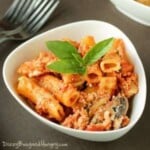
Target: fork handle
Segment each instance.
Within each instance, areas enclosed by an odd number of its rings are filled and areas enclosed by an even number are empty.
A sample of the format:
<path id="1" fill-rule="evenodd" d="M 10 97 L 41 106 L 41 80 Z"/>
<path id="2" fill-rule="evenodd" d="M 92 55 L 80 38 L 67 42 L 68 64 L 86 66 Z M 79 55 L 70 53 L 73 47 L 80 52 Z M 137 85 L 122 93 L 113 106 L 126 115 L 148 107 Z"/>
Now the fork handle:
<path id="1" fill-rule="evenodd" d="M 9 36 L 20 32 L 22 29 L 21 27 L 17 27 L 16 29 L 8 30 L 0 30 L 0 36 Z"/>
<path id="2" fill-rule="evenodd" d="M 0 37 L 0 44 L 1 44 L 6 41 L 11 40 L 11 38 L 6 36 L 4 37 Z"/>

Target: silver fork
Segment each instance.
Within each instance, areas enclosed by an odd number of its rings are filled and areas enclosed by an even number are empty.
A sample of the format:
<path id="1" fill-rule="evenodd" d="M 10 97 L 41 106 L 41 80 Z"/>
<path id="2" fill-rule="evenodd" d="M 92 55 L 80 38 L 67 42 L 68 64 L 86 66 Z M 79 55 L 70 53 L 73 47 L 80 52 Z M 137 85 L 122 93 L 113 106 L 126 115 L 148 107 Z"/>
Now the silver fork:
<path id="1" fill-rule="evenodd" d="M 0 30 L 0 34 L 2 34 L 7 30 L 11 30 L 15 28 L 29 16 L 30 16 L 34 9 L 33 9 L 36 2 L 36 0 L 14 0 L 14 1 L 3 17 L 0 21 L 0 26 L 1 26 Z"/>
<path id="2" fill-rule="evenodd" d="M 40 2 L 39 5 L 38 9 L 36 9 L 28 19 L 24 21 L 24 23 L 17 28 L 13 34 L 13 32 L 12 30 L 12 34 L 3 36 L 4 37 L 0 38 L 0 43 L 2 43 L 8 40 L 25 40 L 33 36 L 44 24 L 50 16 L 54 11 L 60 2 L 60 0 L 41 0 L 41 4 Z"/>
<path id="3" fill-rule="evenodd" d="M 44 3 L 44 0 L 15 0 L 14 3 L 14 5 L 12 5 L 12 12 L 11 9 L 9 9 L 4 18 L 2 21 L 8 23 L 6 24 L 11 24 L 9 25 L 10 29 L 4 30 L 0 32 L 0 36 L 4 36 L 13 34 L 18 33 L 18 28 L 19 28 L 18 26 L 24 23 L 24 21 L 28 20 L 29 18 L 35 10 L 39 8 L 42 3 Z M 13 9 L 16 8 L 16 10 Z"/>

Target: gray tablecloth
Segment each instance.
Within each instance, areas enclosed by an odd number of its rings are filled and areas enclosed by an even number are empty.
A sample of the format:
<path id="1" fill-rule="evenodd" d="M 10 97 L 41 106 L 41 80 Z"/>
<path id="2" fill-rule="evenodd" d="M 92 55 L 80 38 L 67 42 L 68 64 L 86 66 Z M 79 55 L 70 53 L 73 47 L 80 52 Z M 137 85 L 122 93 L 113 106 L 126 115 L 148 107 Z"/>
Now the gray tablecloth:
<path id="1" fill-rule="evenodd" d="M 124 31 L 134 44 L 142 61 L 145 68 L 147 79 L 148 91 L 146 107 L 142 117 L 134 128 L 127 134 L 123 137 L 115 141 L 105 143 L 99 142 L 92 142 L 86 141 L 69 136 L 59 132 L 45 125 L 36 119 L 20 106 L 9 93 L 4 84 L 2 76 L 2 71 L 3 63 L 8 54 L 16 47 L 22 43 L 18 42 L 11 41 L 0 45 L 0 68 L 1 72 L 0 77 L 0 149 L 12 150 L 17 149 L 26 150 L 31 148 L 38 150 L 46 150 L 51 149 L 70 150 L 148 150 L 150 146 L 150 107 L 149 109 L 150 104 L 149 99 L 150 81 L 149 77 L 150 73 L 150 28 L 143 25 L 137 23 L 131 20 L 127 17 L 117 11 L 115 7 L 111 4 L 109 0 L 62 0 L 62 1 L 56 12 L 44 27 L 38 34 L 45 31 L 64 24 L 76 21 L 83 20 L 91 19 L 102 20 L 113 24 L 120 28 L 123 32 Z M 8 7 L 11 4 L 12 0 L 0 0 L 0 17 L 2 17 L 5 11 Z M 33 143 L 38 143 L 42 142 L 49 145 L 42 146 L 30 147 L 30 142 L 33 146 Z M 22 143 L 20 147 L 18 143 Z M 10 144 L 16 144 L 16 146 L 12 145 Z"/>

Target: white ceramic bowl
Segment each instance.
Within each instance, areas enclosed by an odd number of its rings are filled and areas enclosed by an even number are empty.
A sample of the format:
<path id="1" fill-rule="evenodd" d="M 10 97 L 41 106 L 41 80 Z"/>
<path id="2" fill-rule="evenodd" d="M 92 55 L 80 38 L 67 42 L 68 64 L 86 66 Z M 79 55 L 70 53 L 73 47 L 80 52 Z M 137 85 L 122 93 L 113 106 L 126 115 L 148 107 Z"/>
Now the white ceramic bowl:
<path id="1" fill-rule="evenodd" d="M 84 21 L 73 23 L 58 27 L 35 37 L 19 46 L 9 55 L 5 61 L 3 68 L 3 77 L 6 85 L 8 89 L 15 99 L 18 102 L 30 113 L 35 117 L 50 127 L 55 128 L 55 129 L 72 136 L 87 140 L 94 141 L 109 141 L 114 140 L 122 136 L 128 132 L 137 122 L 140 118 L 143 112 L 145 106 L 146 98 L 146 80 L 144 71 L 143 66 L 134 46 L 126 35 L 116 27 L 112 25 L 105 22 L 99 21 L 94 21 Z M 135 70 L 139 77 L 139 93 L 134 97 L 133 102 L 133 107 L 131 113 L 131 120 L 128 126 L 117 130 L 100 132 L 84 131 L 72 129 L 56 124 L 50 121 L 36 113 L 33 109 L 29 107 L 22 97 L 21 97 L 16 93 L 15 86 L 17 81 L 17 77 L 16 70 L 20 64 L 27 60 L 34 58 L 36 54 L 37 54 L 42 50 L 47 50 L 45 45 L 45 41 L 52 40 L 61 39 L 65 37 L 68 37 L 75 40 L 79 40 L 86 35 L 93 35 L 97 41 L 99 41 L 111 37 L 118 37 L 123 39 L 125 43 L 129 56 L 135 66 Z"/>
<path id="2" fill-rule="evenodd" d="M 118 10 L 130 18 L 144 25 L 150 26 L 150 7 L 135 1 L 136 0 L 110 0 L 116 7 Z"/>

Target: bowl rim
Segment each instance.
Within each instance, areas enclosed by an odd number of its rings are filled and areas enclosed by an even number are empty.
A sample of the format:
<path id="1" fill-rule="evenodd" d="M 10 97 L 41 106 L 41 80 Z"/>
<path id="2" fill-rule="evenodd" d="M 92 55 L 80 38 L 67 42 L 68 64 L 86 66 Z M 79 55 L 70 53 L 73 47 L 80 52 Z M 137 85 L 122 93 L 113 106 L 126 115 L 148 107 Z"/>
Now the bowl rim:
<path id="1" fill-rule="evenodd" d="M 53 128 L 57 129 L 62 129 L 66 131 L 86 134 L 95 135 L 99 134 L 108 135 L 106 134 L 121 132 L 127 129 L 128 130 L 129 130 L 138 122 L 142 115 L 145 107 L 146 102 L 147 88 L 146 76 L 142 62 L 138 54 L 136 49 L 130 40 L 124 32 L 119 29 L 119 28 L 112 24 L 104 21 L 96 20 L 81 20 L 83 21 L 79 21 L 73 22 L 56 27 L 42 33 L 28 40 L 17 47 L 10 53 L 8 55 L 5 60 L 3 64 L 3 73 L 2 71 L 4 82 L 8 90 L 17 102 L 25 109 L 31 114 L 39 120 L 45 124 Z M 31 42 L 36 40 L 45 35 L 48 33 L 50 34 L 50 33 L 62 28 L 66 28 L 66 27 L 78 24 L 85 24 L 87 23 L 103 23 L 106 25 L 108 25 L 116 29 L 120 32 L 123 33 L 130 43 L 131 43 L 137 54 L 137 59 L 138 59 L 141 66 L 142 72 L 144 76 L 143 75 L 144 91 L 145 91 L 143 97 L 144 101 L 143 106 L 141 112 L 138 117 L 136 117 L 135 121 L 130 123 L 125 127 L 113 130 L 105 131 L 90 131 L 75 129 L 66 127 L 59 124 L 57 124 L 45 118 L 37 113 L 31 108 L 22 101 L 18 96 L 18 95 L 13 92 L 7 81 L 6 76 L 6 66 L 9 61 L 9 58 L 18 51 L 20 51 L 22 47 Z M 59 130 L 60 131 L 62 130 Z"/>
<path id="2" fill-rule="evenodd" d="M 147 10 L 150 10 L 150 6 L 147 5 L 144 5 L 143 3 L 141 3 L 135 0 L 124 0 L 124 3 L 126 2 L 130 2 L 131 4 L 137 6 L 139 8 L 141 7 L 141 8 L 147 9 Z M 120 1 L 120 0 L 110 0 L 111 2 L 114 3 L 115 5 L 118 5 L 116 4 L 116 1 Z M 124 4 L 122 3 L 122 4 Z M 121 0 L 122 1 L 122 0 Z"/>
<path id="3" fill-rule="evenodd" d="M 110 0 L 112 3 L 120 12 L 128 17 L 133 20 L 141 24 L 149 27 L 150 25 L 150 20 L 148 16 L 150 15 L 142 15 L 143 13 L 146 14 L 150 14 L 150 6 L 148 6 L 134 0 L 125 0 L 123 4 L 121 0 Z M 128 8 L 124 6 L 128 6 L 126 5 L 130 6 L 129 5 L 131 6 L 129 7 L 137 7 L 133 9 L 138 10 L 140 11 L 138 11 L 140 13 L 137 13 L 137 11 L 134 11 L 134 13 L 133 13 L 131 8 L 129 9 L 126 9 Z"/>

